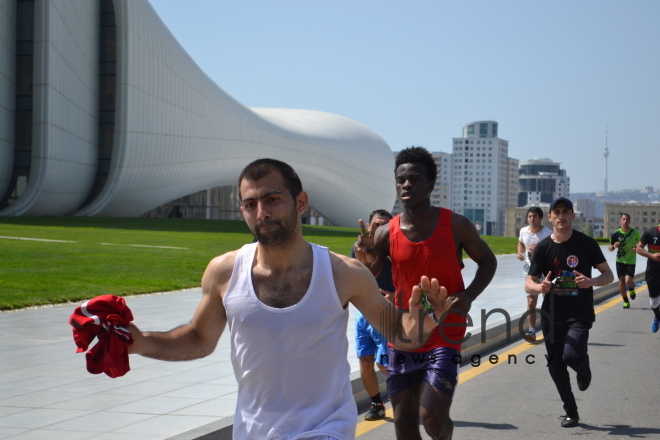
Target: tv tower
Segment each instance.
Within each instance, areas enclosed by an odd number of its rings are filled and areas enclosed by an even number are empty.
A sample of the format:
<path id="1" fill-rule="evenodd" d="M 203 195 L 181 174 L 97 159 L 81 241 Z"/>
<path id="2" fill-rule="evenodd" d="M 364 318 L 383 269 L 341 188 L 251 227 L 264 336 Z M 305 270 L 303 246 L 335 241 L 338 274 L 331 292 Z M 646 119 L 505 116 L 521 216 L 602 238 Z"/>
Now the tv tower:
<path id="1" fill-rule="evenodd" d="M 605 159 L 604 178 L 604 192 L 607 193 L 608 191 L 607 178 L 607 170 L 608 170 L 607 166 L 607 162 L 609 154 L 608 145 L 608 134 L 607 123 L 606 125 L 606 144 L 605 149 L 603 153 Z"/>

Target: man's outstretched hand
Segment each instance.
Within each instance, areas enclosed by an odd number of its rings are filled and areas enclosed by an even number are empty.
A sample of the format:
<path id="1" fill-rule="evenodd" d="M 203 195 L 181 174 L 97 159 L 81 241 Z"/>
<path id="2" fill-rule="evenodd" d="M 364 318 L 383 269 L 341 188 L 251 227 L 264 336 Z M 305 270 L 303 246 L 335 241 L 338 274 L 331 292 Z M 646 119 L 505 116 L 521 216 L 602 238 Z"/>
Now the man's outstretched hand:
<path id="1" fill-rule="evenodd" d="M 372 263 L 375 257 L 374 239 L 374 235 L 371 230 L 367 231 L 363 220 L 361 218 L 358 223 L 360 230 L 360 234 L 355 244 L 355 249 L 356 257 L 360 253 L 366 261 L 368 263 Z"/>
<path id="2" fill-rule="evenodd" d="M 435 314 L 438 319 L 448 310 L 452 307 L 453 302 L 457 300 L 456 298 L 448 298 L 447 290 L 444 286 L 440 286 L 438 280 L 434 278 L 430 279 L 425 276 L 421 276 L 421 288 L 425 292 L 429 302 L 435 310 Z M 414 285 L 409 303 L 409 307 L 411 318 L 416 319 L 419 315 L 419 310 L 425 311 L 421 316 L 427 315 L 421 302 L 421 289 L 417 286 Z M 432 327 L 438 325 L 428 316 L 429 323 L 432 323 Z"/>

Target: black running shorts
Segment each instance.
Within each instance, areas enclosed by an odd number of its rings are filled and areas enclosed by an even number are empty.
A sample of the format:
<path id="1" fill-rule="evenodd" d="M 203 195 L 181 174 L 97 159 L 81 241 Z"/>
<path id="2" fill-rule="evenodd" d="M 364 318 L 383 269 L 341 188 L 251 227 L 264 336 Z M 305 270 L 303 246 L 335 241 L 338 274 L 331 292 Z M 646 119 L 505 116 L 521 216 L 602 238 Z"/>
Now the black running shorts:
<path id="1" fill-rule="evenodd" d="M 655 298 L 660 297 L 660 272 L 657 271 L 651 272 L 647 270 L 646 273 L 646 280 L 650 298 Z"/>
<path id="2" fill-rule="evenodd" d="M 627 276 L 634 277 L 636 265 L 634 264 L 627 264 L 616 262 L 617 277 L 620 278 Z"/>

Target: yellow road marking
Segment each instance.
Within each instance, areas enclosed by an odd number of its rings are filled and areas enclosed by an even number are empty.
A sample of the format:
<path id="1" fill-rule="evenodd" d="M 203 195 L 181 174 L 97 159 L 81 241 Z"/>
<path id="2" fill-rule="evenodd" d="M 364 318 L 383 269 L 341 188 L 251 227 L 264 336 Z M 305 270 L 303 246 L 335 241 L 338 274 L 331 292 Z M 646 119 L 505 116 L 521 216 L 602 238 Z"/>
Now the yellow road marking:
<path id="1" fill-rule="evenodd" d="M 359 436 L 376 428 L 388 422 L 393 420 L 393 411 L 390 407 L 386 411 L 386 418 L 382 420 L 374 421 L 365 421 L 357 425 L 356 432 L 356 436 Z"/>
<path id="2" fill-rule="evenodd" d="M 388 403 L 386 413 L 386 419 L 377 421 L 365 421 L 358 424 L 356 428 L 356 437 L 366 433 L 392 420 L 393 418 L 393 411 Z M 496 364 L 486 363 L 482 363 L 480 367 L 475 367 L 463 373 L 459 373 L 458 383 L 461 384 L 503 363 L 503 360 Z M 524 342 L 519 345 L 508 350 L 497 356 L 501 359 L 508 359 L 509 354 L 516 356 L 537 345 Z M 595 314 L 598 314 L 623 301 L 620 295 L 595 308 Z M 648 285 L 644 285 L 635 291 L 638 293 L 646 289 Z"/>

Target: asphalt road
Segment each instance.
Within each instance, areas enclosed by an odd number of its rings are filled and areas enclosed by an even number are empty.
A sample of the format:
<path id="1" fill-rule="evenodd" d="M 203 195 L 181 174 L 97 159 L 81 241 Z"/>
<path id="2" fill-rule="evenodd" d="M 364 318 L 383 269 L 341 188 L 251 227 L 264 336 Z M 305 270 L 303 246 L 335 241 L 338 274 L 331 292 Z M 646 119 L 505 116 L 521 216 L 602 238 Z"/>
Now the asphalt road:
<path id="1" fill-rule="evenodd" d="M 590 388 L 584 392 L 577 390 L 574 372 L 569 369 L 581 419 L 577 428 L 561 428 L 558 417 L 564 414 L 561 401 L 546 367 L 544 346 L 518 342 L 495 352 L 499 358 L 498 365 L 489 365 L 488 358 L 491 353 L 483 353 L 479 367 L 466 366 L 461 369 L 460 382 L 451 412 L 455 424 L 454 439 L 519 439 L 612 438 L 660 439 L 660 332 L 652 333 L 649 328 L 654 315 L 649 306 L 648 292 L 644 284 L 630 309 L 623 310 L 620 296 L 596 307 L 596 321 L 590 333 L 589 348 L 593 378 Z M 360 414 L 357 435 L 358 440 L 395 439 L 392 419 L 385 422 L 365 422 Z M 507 363 L 508 353 L 517 353 L 517 364 Z M 527 355 L 534 355 L 534 364 L 525 363 Z M 421 425 L 422 439 L 431 439 L 424 433 Z"/>

